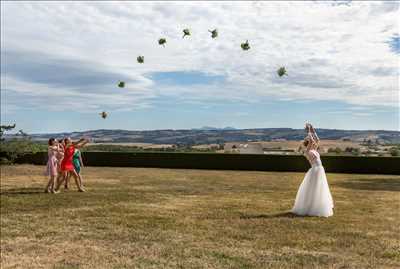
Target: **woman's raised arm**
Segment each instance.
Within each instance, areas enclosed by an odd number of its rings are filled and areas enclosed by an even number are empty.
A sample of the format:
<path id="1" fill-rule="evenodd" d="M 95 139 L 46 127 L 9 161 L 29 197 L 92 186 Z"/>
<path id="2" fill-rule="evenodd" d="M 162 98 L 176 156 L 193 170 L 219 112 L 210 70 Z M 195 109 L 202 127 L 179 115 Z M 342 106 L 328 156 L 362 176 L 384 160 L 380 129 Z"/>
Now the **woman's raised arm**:
<path id="1" fill-rule="evenodd" d="M 313 126 L 311 124 L 310 127 L 310 131 L 312 136 L 316 143 L 317 141 L 317 144 L 320 140 Z"/>
<path id="2" fill-rule="evenodd" d="M 82 138 L 79 140 L 71 143 L 76 147 L 77 146 L 84 141 L 86 140 L 83 138 Z"/>
<path id="3" fill-rule="evenodd" d="M 83 138 L 81 139 L 73 145 L 77 148 L 80 148 L 86 145 L 89 141 L 89 139 Z"/>

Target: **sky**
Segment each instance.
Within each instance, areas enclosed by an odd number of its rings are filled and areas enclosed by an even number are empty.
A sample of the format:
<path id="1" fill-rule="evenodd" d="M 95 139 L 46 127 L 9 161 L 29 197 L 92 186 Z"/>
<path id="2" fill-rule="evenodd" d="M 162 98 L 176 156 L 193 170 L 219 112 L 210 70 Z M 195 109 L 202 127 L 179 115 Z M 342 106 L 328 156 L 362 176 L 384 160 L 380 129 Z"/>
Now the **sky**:
<path id="1" fill-rule="evenodd" d="M 279 127 L 302 128 L 308 120 L 318 128 L 364 130 L 399 130 L 399 107 L 400 1 L 375 2 L 345 1 L 263 2 L 119 2 L 115 1 L 83 2 L 50 1 L 36 2 L 1 2 L 1 124 L 17 123 L 16 130 L 22 129 L 28 133 L 42 133 L 107 129 L 147 130 L 156 129 L 190 129 L 204 126 L 246 128 L 272 128 Z M 289 74 L 280 78 L 275 71 L 283 65 Z M 239 45 L 248 39 L 251 49 L 245 52 Z M 217 28 L 219 36 L 213 40 L 209 31 Z M 167 41 L 165 47 L 158 45 L 158 39 L 164 37 Z M 191 36 L 182 38 L 185 27 L 191 30 Z M 108 112 L 108 119 L 102 119 L 98 114 L 103 111 Z M 144 56 L 144 64 L 139 64 L 135 59 L 140 55 Z M 126 83 L 125 89 L 117 87 L 119 80 Z"/>

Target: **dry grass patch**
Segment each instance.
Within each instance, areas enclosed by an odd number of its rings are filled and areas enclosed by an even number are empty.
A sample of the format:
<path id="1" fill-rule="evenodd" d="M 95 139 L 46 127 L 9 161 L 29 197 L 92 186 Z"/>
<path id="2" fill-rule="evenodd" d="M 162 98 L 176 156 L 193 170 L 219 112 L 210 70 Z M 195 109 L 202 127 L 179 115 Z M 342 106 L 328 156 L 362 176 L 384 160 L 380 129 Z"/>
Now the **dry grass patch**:
<path id="1" fill-rule="evenodd" d="M 84 180 L 89 192 L 81 193 L 71 190 L 56 195 L 44 194 L 42 190 L 44 186 L 43 167 L 26 165 L 1 166 L 1 268 L 249 268 L 400 268 L 399 228 L 400 176 L 327 174 L 335 202 L 335 214 L 332 218 L 296 217 L 288 213 L 304 173 L 294 173 L 190 170 L 90 167 L 84 168 Z"/>

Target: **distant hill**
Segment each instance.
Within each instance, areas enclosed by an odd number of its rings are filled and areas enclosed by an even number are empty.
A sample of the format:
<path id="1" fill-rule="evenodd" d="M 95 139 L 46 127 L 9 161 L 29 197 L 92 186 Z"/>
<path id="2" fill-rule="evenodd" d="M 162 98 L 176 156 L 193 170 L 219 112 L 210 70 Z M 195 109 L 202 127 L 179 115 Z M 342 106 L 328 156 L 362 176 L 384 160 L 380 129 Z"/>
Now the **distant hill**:
<path id="1" fill-rule="evenodd" d="M 229 127 L 221 129 L 209 127 L 204 127 L 200 129 L 184 130 L 174 130 L 170 129 L 162 130 L 137 131 L 121 130 L 106 130 L 104 129 L 79 132 L 48 134 L 29 134 L 33 140 L 41 141 L 46 140 L 51 137 L 60 138 L 69 136 L 75 139 L 85 136 L 90 137 L 94 142 L 129 143 L 177 144 L 190 145 L 206 144 L 230 142 L 245 141 L 260 141 L 283 140 L 300 140 L 304 138 L 305 133 L 303 129 L 279 128 L 239 129 Z M 383 143 L 400 143 L 400 131 L 370 130 L 349 130 L 327 129 L 317 129 L 318 134 L 321 139 L 340 140 L 347 140 L 357 142 L 369 141 Z M 15 136 L 13 135 L 5 135 L 6 140 Z"/>
<path id="2" fill-rule="evenodd" d="M 194 128 L 190 130 L 237 130 L 236 128 L 232 127 L 227 127 L 221 128 L 213 127 L 206 126 L 199 128 Z"/>

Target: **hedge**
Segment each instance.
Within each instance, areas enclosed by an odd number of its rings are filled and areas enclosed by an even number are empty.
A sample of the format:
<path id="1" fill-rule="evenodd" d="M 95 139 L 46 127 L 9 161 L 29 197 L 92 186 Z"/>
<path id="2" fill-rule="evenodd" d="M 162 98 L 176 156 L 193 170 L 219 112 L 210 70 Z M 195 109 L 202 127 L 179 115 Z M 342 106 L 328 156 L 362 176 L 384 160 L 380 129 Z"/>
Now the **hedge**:
<path id="1" fill-rule="evenodd" d="M 237 170 L 277 171 L 298 172 L 305 172 L 309 167 L 307 160 L 301 155 L 232 154 L 204 153 L 179 153 L 157 152 L 83 152 L 83 160 L 86 166 L 131 167 L 181 168 L 186 169 L 212 169 Z M 348 156 L 323 156 L 322 161 L 326 171 L 336 173 L 357 173 L 380 174 L 400 174 L 400 157 L 370 157 Z M 39 165 L 45 165 L 47 160 L 47 152 L 40 152 L 33 154 L 27 154 L 17 159 L 15 163 L 27 163 Z"/>

